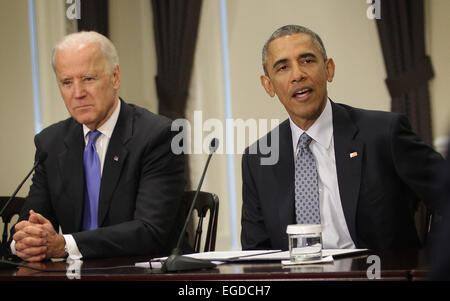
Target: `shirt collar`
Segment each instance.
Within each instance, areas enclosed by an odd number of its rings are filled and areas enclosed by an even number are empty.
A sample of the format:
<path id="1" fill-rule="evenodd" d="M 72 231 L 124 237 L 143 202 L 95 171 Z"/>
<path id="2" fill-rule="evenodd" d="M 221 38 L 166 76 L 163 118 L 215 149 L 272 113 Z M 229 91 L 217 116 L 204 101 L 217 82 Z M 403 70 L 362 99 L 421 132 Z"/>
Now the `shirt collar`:
<path id="1" fill-rule="evenodd" d="M 327 99 L 326 105 L 323 111 L 316 121 L 313 124 L 306 132 L 311 138 L 327 150 L 330 146 L 333 132 L 332 113 L 331 103 L 329 99 Z M 294 123 L 289 116 L 291 130 L 292 134 L 292 140 L 294 148 L 294 154 L 296 153 L 297 145 L 299 138 L 305 131 L 300 128 Z"/>
<path id="2" fill-rule="evenodd" d="M 121 103 L 120 99 L 119 98 L 118 103 L 118 104 L 110 117 L 104 124 L 100 126 L 97 130 L 110 139 L 112 135 L 114 129 L 117 122 L 120 111 Z M 87 126 L 83 124 L 83 129 L 85 140 L 89 138 L 87 136 L 90 131 L 91 131 Z"/>

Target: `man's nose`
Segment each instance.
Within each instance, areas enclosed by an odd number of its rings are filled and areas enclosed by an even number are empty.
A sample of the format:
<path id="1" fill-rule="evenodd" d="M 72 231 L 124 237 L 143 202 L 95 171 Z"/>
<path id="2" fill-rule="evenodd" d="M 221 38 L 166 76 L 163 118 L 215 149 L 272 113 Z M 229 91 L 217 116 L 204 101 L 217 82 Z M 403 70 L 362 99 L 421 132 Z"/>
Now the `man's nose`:
<path id="1" fill-rule="evenodd" d="M 75 98 L 82 98 L 86 95 L 86 91 L 84 86 L 83 83 L 76 81 L 78 82 L 74 82 L 74 94 Z"/>
<path id="2" fill-rule="evenodd" d="M 294 64 L 292 68 L 292 78 L 291 82 L 299 82 L 305 79 L 307 75 L 306 74 L 302 69 L 300 65 L 298 64 Z"/>

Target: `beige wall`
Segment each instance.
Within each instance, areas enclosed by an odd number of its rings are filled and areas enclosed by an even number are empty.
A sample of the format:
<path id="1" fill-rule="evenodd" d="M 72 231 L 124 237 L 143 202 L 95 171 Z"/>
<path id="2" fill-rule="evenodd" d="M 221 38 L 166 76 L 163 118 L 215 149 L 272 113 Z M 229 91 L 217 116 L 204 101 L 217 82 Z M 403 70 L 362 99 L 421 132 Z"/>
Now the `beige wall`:
<path id="1" fill-rule="evenodd" d="M 0 5 L 0 36 L 3 42 L 0 48 L 0 87 L 2 94 L 2 98 L 0 102 L 0 168 L 1 172 L 0 179 L 0 196 L 6 196 L 11 195 L 19 183 L 32 167 L 34 151 L 33 137 L 35 132 L 34 125 L 32 84 L 30 50 L 27 3 L 26 1 L 2 1 Z M 26 196 L 30 181 L 27 181 L 17 196 Z M 3 232 L 3 225 L 0 225 L 0 231 Z"/>
<path id="2" fill-rule="evenodd" d="M 156 52 L 154 48 L 153 26 L 152 13 L 150 5 L 150 1 L 144 0 L 122 1 L 124 0 L 110 0 L 110 38 L 116 46 L 120 60 L 121 76 L 121 85 L 119 94 L 125 101 L 139 105 L 148 109 L 154 112 L 158 111 L 157 101 L 157 97 L 154 78 L 156 74 Z"/>
<path id="3" fill-rule="evenodd" d="M 2 96 L 0 103 L 0 168 L 1 172 L 0 179 L 0 195 L 11 195 L 16 187 L 32 166 L 34 151 L 33 137 L 34 133 L 33 97 L 31 67 L 29 30 L 27 1 L 2 1 L 0 9 L 0 36 L 3 42 L 0 48 L 0 81 Z M 27 183 L 18 195 L 23 196 L 27 195 Z"/>
<path id="4" fill-rule="evenodd" d="M 441 150 L 442 144 L 446 144 L 450 129 L 450 124 L 449 120 L 450 114 L 449 87 L 450 75 L 450 36 L 448 33 L 450 26 L 450 18 L 447 16 L 450 11 L 450 1 L 444 0 L 427 0 L 425 7 L 426 45 L 426 49 L 432 60 L 435 76 L 429 83 L 431 103 L 432 124 L 434 137 L 436 146 Z"/>
<path id="5" fill-rule="evenodd" d="M 260 86 L 259 76 L 262 72 L 260 55 L 262 44 L 276 28 L 289 23 L 305 25 L 319 33 L 324 41 L 329 56 L 334 58 L 336 65 L 336 74 L 333 82 L 329 86 L 329 95 L 335 101 L 369 109 L 390 110 L 389 94 L 384 84 L 385 74 L 384 65 L 374 21 L 366 18 L 367 3 L 363 0 L 227 0 L 232 117 L 246 120 L 263 118 L 284 120 L 287 115 L 278 100 L 270 98 Z M 3 172 L 0 178 L 0 195 L 11 194 L 18 183 L 32 165 L 34 152 L 33 138 L 34 125 L 30 50 L 27 0 L 0 1 L 0 35 L 5 42 L 0 49 L 0 82 L 3 98 L 0 104 L 1 140 L 0 163 Z M 110 0 L 110 35 L 118 50 L 121 62 L 122 80 L 120 95 L 126 100 L 157 112 L 157 101 L 154 81 L 156 66 L 150 0 L 123 1 L 119 0 Z M 225 114 L 219 0 L 205 0 L 203 4 L 187 113 L 188 119 L 192 121 L 194 110 L 202 110 L 203 120 L 214 118 L 225 121 Z M 426 4 L 426 16 L 427 50 L 433 61 L 435 77 L 430 83 L 434 137 L 447 136 L 449 111 L 447 82 L 450 78 L 448 52 L 450 44 L 450 38 L 447 32 L 450 22 L 447 13 L 450 9 L 450 0 L 428 0 Z M 37 23 L 39 35 L 40 74 L 43 122 L 44 126 L 66 117 L 67 113 L 60 99 L 51 69 L 48 63 L 52 44 L 68 31 L 63 7 L 59 1 L 37 0 Z M 218 154 L 213 157 L 202 189 L 217 193 L 221 199 L 217 250 L 231 249 L 230 199 L 233 194 L 236 198 L 237 234 L 238 240 L 240 233 L 241 184 L 240 154 L 233 155 L 235 174 L 235 191 L 228 191 L 227 155 Z M 207 155 L 190 155 L 192 180 L 195 186 L 198 181 Z M 26 195 L 29 188 L 27 183 L 18 195 Z M 203 139 L 209 134 L 205 130 Z"/>
<path id="6" fill-rule="evenodd" d="M 61 38 L 69 32 L 68 27 L 70 21 L 66 18 L 65 11 L 64 1 L 57 1 L 39 0 L 35 2 L 35 11 L 38 51 L 39 76 L 41 112 L 41 123 L 42 129 L 54 123 L 69 117 L 69 116 L 58 88 L 55 75 L 51 65 L 51 59 L 53 47 Z"/>

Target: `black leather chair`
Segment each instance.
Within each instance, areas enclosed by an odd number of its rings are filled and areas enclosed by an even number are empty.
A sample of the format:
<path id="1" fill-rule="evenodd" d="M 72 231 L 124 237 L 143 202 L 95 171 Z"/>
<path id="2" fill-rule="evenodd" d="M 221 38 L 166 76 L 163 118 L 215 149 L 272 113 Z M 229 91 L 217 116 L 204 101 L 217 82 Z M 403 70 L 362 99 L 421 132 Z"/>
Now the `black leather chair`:
<path id="1" fill-rule="evenodd" d="M 203 229 L 203 221 L 206 216 L 208 211 L 210 212 L 204 247 L 203 252 L 213 251 L 215 250 L 215 246 L 217 231 L 218 216 L 219 206 L 219 199 L 217 195 L 208 192 L 200 191 L 193 211 L 197 211 L 197 215 L 198 219 L 197 226 L 193 229 L 194 233 L 193 248 L 196 253 L 201 252 L 201 241 Z M 187 212 L 188 212 L 194 198 L 196 191 L 186 191 L 184 194 L 184 199 L 187 205 Z"/>
<path id="2" fill-rule="evenodd" d="M 3 226 L 3 230 L 1 244 L 1 248 L 2 252 L 8 249 L 8 226 L 12 219 L 14 215 L 19 214 L 22 207 L 26 199 L 22 197 L 14 197 L 1 215 Z M 11 197 L 0 197 L 0 208 L 2 208 Z"/>

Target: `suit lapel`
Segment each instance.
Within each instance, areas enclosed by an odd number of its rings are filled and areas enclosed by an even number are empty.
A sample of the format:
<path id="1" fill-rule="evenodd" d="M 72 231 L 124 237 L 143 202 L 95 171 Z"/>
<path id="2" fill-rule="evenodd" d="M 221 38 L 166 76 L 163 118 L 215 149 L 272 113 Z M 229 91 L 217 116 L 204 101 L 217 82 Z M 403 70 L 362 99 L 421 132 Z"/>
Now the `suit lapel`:
<path id="1" fill-rule="evenodd" d="M 279 216 L 281 231 L 285 231 L 288 224 L 292 224 L 295 218 L 294 201 L 294 162 L 292 140 L 292 135 L 289 122 L 289 118 L 280 125 L 279 130 L 279 160 L 278 164 L 273 165 L 275 177 L 279 184 L 272 187 L 278 187 L 279 191 L 275 194 L 279 197 Z"/>
<path id="2" fill-rule="evenodd" d="M 350 117 L 348 111 L 344 108 L 332 102 L 334 140 L 336 165 L 339 191 L 344 214 L 350 234 L 354 242 L 357 243 L 356 228 L 356 214 L 361 178 L 361 172 L 364 144 L 357 137 L 358 129 Z"/>
<path id="3" fill-rule="evenodd" d="M 102 225 L 107 214 L 111 201 L 114 192 L 120 177 L 122 169 L 126 160 L 128 154 L 128 150 L 125 146 L 132 135 L 133 120 L 132 115 L 132 110 L 125 102 L 121 101 L 121 108 L 117 122 L 110 140 L 105 158 L 102 175 L 99 200 L 98 221 L 99 228 Z"/>
<path id="4" fill-rule="evenodd" d="M 59 197 L 61 201 L 65 201 L 68 203 L 63 206 L 71 206 L 72 208 L 73 215 L 67 217 L 67 219 L 73 218 L 67 223 L 74 228 L 66 230 L 80 231 L 84 200 L 84 173 L 83 158 L 84 142 L 82 126 L 73 120 L 71 125 L 64 141 L 65 146 L 65 150 L 58 155 L 58 163 L 62 179 L 63 187 L 61 191 L 66 191 L 66 196 L 70 199 L 68 200 L 61 195 Z"/>

